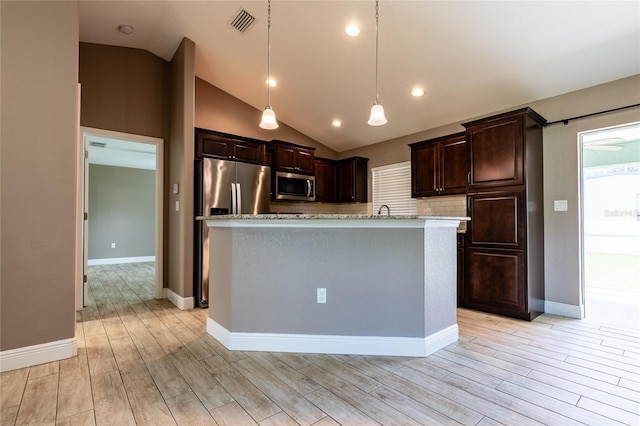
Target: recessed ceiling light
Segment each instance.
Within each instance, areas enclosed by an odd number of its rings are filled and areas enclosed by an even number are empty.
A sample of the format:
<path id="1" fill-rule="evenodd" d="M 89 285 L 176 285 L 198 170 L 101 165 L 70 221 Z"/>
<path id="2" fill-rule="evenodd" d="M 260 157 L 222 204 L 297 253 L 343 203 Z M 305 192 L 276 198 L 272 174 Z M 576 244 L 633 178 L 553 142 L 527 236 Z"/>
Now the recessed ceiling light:
<path id="1" fill-rule="evenodd" d="M 276 87 L 277 85 L 277 83 L 275 79 L 269 79 L 265 81 L 270 87 Z"/>
<path id="2" fill-rule="evenodd" d="M 118 27 L 118 31 L 124 34 L 126 34 L 128 35 L 133 33 L 134 31 L 134 27 L 129 25 L 119 25 Z"/>
<path id="3" fill-rule="evenodd" d="M 415 88 L 411 90 L 411 95 L 415 97 L 419 97 L 423 96 L 425 92 L 424 91 L 422 88 Z"/>
<path id="4" fill-rule="evenodd" d="M 331 124 L 333 125 L 331 126 L 338 127 L 342 127 L 343 124 L 340 120 L 336 119 L 334 120 L 333 120 Z"/>
<path id="5" fill-rule="evenodd" d="M 356 24 L 349 24 L 345 29 L 346 34 L 352 37 L 355 37 L 359 35 L 360 33 L 360 29 L 358 25 Z"/>

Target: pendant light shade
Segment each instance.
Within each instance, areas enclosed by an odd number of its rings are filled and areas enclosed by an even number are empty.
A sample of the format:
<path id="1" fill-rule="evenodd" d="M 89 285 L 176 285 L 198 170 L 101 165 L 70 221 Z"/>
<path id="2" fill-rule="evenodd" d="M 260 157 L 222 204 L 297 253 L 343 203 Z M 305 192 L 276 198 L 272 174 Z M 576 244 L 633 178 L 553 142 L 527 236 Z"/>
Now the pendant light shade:
<path id="1" fill-rule="evenodd" d="M 387 120 L 384 113 L 384 107 L 380 104 L 376 103 L 372 106 L 368 124 L 372 126 L 378 126 L 386 124 Z"/>
<path id="2" fill-rule="evenodd" d="M 261 121 L 259 127 L 270 130 L 276 129 L 279 127 L 276 118 L 275 113 L 271 107 L 270 102 L 270 89 L 271 85 L 270 68 L 270 48 L 271 50 L 270 41 L 271 15 L 271 0 L 268 0 L 268 18 L 267 22 L 268 36 L 268 64 L 267 68 L 268 73 L 267 82 L 267 88 L 268 92 L 267 101 L 267 105 L 263 112 Z"/>
<path id="3" fill-rule="evenodd" d="M 261 121 L 259 125 L 261 128 L 271 130 L 279 128 L 277 123 L 275 113 L 271 107 L 267 106 L 263 112 Z"/>
<path id="4" fill-rule="evenodd" d="M 376 0 L 375 6 L 376 30 L 376 42 L 375 73 L 376 95 L 376 99 L 371 109 L 370 116 L 368 122 L 369 125 L 374 126 L 380 126 L 386 124 L 387 120 L 385 116 L 383 106 L 379 103 L 378 84 L 378 22 L 379 18 L 378 5 L 378 0 Z"/>

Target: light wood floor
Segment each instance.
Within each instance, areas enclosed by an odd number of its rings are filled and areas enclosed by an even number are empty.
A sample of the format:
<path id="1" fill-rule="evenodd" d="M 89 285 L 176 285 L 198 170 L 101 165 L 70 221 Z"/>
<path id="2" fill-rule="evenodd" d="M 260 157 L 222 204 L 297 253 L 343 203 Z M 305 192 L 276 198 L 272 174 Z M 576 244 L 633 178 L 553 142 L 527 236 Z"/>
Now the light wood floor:
<path id="1" fill-rule="evenodd" d="M 90 275 L 90 298 L 88 306 L 77 316 L 78 357 L 1 374 L 1 424 L 122 425 L 131 424 L 292 425 L 453 424 L 476 425 L 584 424 L 593 425 L 623 424 L 640 425 L 640 339 L 637 330 L 616 328 L 595 323 L 545 315 L 529 323 L 462 309 L 458 311 L 461 340 L 428 357 L 418 358 L 235 352 L 228 351 L 205 332 L 206 310 L 180 311 L 165 300 L 153 300 L 152 264 L 95 266 Z"/>

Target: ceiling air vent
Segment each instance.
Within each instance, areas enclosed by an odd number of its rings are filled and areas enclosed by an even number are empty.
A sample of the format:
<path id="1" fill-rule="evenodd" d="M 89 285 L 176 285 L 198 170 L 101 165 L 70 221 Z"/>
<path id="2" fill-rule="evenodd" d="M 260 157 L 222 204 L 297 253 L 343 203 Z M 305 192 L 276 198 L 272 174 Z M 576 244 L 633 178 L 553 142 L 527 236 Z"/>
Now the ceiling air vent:
<path id="1" fill-rule="evenodd" d="M 245 33 L 252 27 L 256 20 L 257 19 L 244 9 L 240 9 L 238 13 L 229 21 L 230 25 L 240 32 Z"/>
<path id="2" fill-rule="evenodd" d="M 100 148 L 106 148 L 107 146 L 107 144 L 103 142 L 90 141 L 89 144 L 90 146 Z"/>

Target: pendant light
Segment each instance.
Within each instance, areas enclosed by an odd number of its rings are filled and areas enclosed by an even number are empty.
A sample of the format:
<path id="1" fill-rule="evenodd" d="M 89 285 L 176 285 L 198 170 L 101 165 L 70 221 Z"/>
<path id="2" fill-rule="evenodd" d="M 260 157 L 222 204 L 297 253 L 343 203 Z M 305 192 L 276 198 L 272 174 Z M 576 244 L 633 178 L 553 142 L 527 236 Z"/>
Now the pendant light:
<path id="1" fill-rule="evenodd" d="M 268 71 L 267 86 L 268 90 L 267 105 L 263 112 L 261 121 L 259 127 L 270 130 L 279 128 L 276 118 L 275 113 L 271 107 L 270 102 L 270 88 L 271 84 L 270 71 L 270 52 L 271 48 L 270 41 L 271 15 L 271 0 L 268 0 L 268 18 L 267 22 L 268 42 Z"/>
<path id="2" fill-rule="evenodd" d="M 378 5 L 378 0 L 376 0 L 375 6 L 376 30 L 376 68 L 375 73 L 376 95 L 375 103 L 373 104 L 368 122 L 369 125 L 374 126 L 380 126 L 386 124 L 387 120 L 384 114 L 383 106 L 379 103 L 378 84 L 378 22 L 379 18 Z"/>

